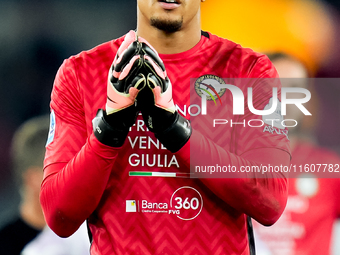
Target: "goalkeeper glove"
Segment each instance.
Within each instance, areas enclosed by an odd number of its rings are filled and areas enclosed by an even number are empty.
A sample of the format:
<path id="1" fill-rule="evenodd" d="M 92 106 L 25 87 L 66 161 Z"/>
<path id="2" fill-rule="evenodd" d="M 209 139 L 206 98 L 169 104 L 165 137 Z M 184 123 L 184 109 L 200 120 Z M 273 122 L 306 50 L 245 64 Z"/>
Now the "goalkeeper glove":
<path id="1" fill-rule="evenodd" d="M 107 86 L 107 95 L 106 110 L 99 109 L 97 115 L 93 120 L 93 128 L 96 138 L 102 143 L 109 146 L 116 147 L 122 146 L 126 138 L 130 128 L 135 122 L 138 111 L 136 105 L 136 98 L 140 90 L 142 90 L 146 85 L 146 78 L 140 72 L 143 65 L 143 60 L 140 54 L 141 48 L 134 31 L 130 31 L 125 37 L 124 41 L 119 48 L 109 72 Z"/>
<path id="2" fill-rule="evenodd" d="M 138 105 L 140 108 L 145 122 L 150 131 L 154 132 L 156 137 L 166 148 L 172 152 L 175 152 L 182 148 L 189 139 L 192 132 L 190 122 L 179 114 L 176 109 L 172 96 L 172 85 L 167 75 L 163 62 L 154 48 L 143 38 L 139 37 L 139 41 L 141 42 L 143 59 L 144 59 L 142 72 L 146 78 L 147 87 L 141 92 L 138 98 Z"/>

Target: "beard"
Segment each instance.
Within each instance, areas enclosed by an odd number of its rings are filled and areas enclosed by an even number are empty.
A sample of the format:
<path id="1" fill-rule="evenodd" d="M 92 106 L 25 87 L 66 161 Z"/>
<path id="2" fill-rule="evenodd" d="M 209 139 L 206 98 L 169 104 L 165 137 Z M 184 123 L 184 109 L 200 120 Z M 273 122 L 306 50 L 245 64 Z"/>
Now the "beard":
<path id="1" fill-rule="evenodd" d="M 174 20 L 176 21 L 169 20 L 165 20 L 158 18 L 156 18 L 152 17 L 150 21 L 151 26 L 152 26 L 167 33 L 173 33 L 178 31 L 181 30 L 183 22 L 183 18 L 180 20 Z"/>

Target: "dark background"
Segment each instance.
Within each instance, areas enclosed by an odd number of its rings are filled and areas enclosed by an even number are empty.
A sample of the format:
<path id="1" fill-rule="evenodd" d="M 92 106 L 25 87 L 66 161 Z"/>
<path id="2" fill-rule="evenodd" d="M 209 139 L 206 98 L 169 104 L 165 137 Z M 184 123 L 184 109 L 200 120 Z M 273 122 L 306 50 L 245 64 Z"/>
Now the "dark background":
<path id="1" fill-rule="evenodd" d="M 54 78 L 58 68 L 64 59 L 81 51 L 89 49 L 99 44 L 121 36 L 131 29 L 136 29 L 136 1 L 108 1 L 104 0 L 86 1 L 67 0 L 63 1 L 12 1 L 0 1 L 0 177 L 0 226 L 17 212 L 19 197 L 17 190 L 12 179 L 10 157 L 10 143 L 14 132 L 21 123 L 30 118 L 42 114 L 49 114 L 49 102 Z"/>
<path id="2" fill-rule="evenodd" d="M 131 29 L 136 29 L 136 0 L 63 0 L 57 1 L 29 0 L 25 1 L 13 0 L 4 1 L 0 0 L 0 177 L 0 227 L 18 211 L 19 195 L 12 179 L 9 150 L 10 143 L 15 129 L 24 121 L 37 115 L 49 113 L 49 100 L 55 74 L 64 59 L 81 51 L 89 49 L 99 44 L 121 36 Z M 339 151 L 340 138 L 339 131 L 339 121 L 340 103 L 338 97 L 340 93 L 340 86 L 336 86 L 319 89 L 320 98 L 320 108 L 323 112 L 327 112 L 333 120 L 327 126 L 321 125 L 316 127 L 315 133 L 319 143 Z M 340 77 L 340 65 L 338 60 L 337 65 L 330 63 L 319 70 L 317 77 Z M 334 12 L 340 9 L 340 0 L 329 0 Z M 333 57 L 339 60 L 340 56 Z M 335 52 L 339 52 L 338 48 Z"/>

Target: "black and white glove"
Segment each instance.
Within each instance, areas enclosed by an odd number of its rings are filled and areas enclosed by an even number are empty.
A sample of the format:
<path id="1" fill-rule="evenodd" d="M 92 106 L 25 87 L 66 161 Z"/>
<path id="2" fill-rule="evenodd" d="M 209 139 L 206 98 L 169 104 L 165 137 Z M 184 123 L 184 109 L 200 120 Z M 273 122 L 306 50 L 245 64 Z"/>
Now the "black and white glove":
<path id="1" fill-rule="evenodd" d="M 137 102 L 142 113 L 143 119 L 150 131 L 154 132 L 156 137 L 166 148 L 172 152 L 175 152 L 182 148 L 189 139 L 192 132 L 190 122 L 178 113 L 175 106 L 172 95 L 172 85 L 165 69 L 163 62 L 154 48 L 143 38 L 139 37 L 138 41 L 141 43 L 143 62 L 142 74 L 146 77 L 146 82 L 147 86 L 140 92 Z"/>
<path id="2" fill-rule="evenodd" d="M 107 86 L 107 97 L 106 108 L 105 110 L 99 109 L 96 116 L 93 120 L 93 127 L 94 133 L 97 139 L 104 144 L 109 146 L 116 147 L 122 146 L 127 136 L 130 127 L 134 124 L 137 117 L 138 111 L 136 104 L 136 99 L 138 94 L 146 85 L 146 78 L 141 72 L 143 65 L 143 60 L 141 57 L 141 46 L 138 42 L 136 33 L 134 31 L 130 31 L 125 37 L 124 41 L 119 48 L 113 62 L 109 72 Z"/>

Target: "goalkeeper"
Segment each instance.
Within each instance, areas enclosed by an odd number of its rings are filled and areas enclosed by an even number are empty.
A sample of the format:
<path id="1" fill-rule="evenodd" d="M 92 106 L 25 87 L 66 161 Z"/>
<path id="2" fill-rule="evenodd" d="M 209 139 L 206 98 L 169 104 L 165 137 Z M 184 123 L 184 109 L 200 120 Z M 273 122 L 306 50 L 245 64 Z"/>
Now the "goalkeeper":
<path id="1" fill-rule="evenodd" d="M 199 158 L 205 157 L 225 165 L 289 164 L 290 157 L 287 137 L 283 134 L 263 132 L 263 128 L 239 127 L 225 130 L 223 144 L 218 145 L 191 126 L 188 114 L 179 113 L 177 109 L 187 109 L 192 104 L 190 96 L 191 79 L 207 75 L 223 78 L 270 78 L 278 76 L 268 58 L 200 29 L 200 7 L 202 0 L 155 1 L 141 0 L 137 2 L 137 29 L 119 38 L 103 44 L 65 60 L 57 73 L 51 97 L 51 126 L 47 143 L 44 165 L 44 179 L 41 190 L 41 202 L 47 222 L 53 231 L 63 237 L 72 235 L 83 222 L 87 221 L 92 242 L 90 254 L 252 254 L 251 230 L 247 225 L 247 215 L 265 225 L 271 225 L 279 218 L 284 209 L 287 197 L 287 179 L 280 174 L 271 174 L 261 179 L 245 175 L 235 179 L 208 179 L 176 178 L 180 176 L 190 176 L 190 164 L 199 163 Z M 253 98 L 255 109 L 265 108 L 271 97 L 271 88 L 254 83 L 253 89 L 262 92 Z M 193 147 L 198 156 L 190 160 L 190 151 Z M 231 102 L 227 100 L 226 108 L 231 109 Z"/>

